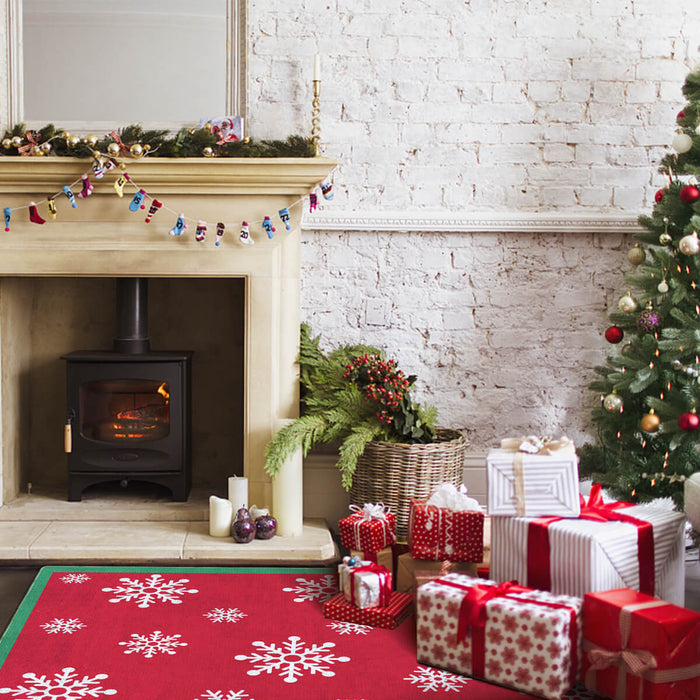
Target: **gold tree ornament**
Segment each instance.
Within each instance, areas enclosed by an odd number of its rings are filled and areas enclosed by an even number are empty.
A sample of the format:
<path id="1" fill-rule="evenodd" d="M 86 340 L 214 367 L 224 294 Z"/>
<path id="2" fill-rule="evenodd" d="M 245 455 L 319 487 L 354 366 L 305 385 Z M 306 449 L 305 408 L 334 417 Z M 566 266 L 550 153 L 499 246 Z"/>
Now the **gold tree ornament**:
<path id="1" fill-rule="evenodd" d="M 118 143 L 114 142 L 111 142 L 107 147 L 107 151 L 110 156 L 114 157 L 118 156 L 120 152 L 120 148 Z"/>
<path id="2" fill-rule="evenodd" d="M 656 432 L 660 428 L 661 421 L 658 415 L 652 412 L 651 412 L 642 416 L 640 423 L 642 428 L 645 432 L 652 433 Z"/>
<path id="3" fill-rule="evenodd" d="M 638 265 L 645 261 L 645 252 L 638 244 L 628 251 L 627 257 L 629 262 L 634 265 Z"/>
<path id="4" fill-rule="evenodd" d="M 137 143 L 131 145 L 129 150 L 132 157 L 136 158 L 140 158 L 143 154 L 144 150 L 141 144 Z"/>

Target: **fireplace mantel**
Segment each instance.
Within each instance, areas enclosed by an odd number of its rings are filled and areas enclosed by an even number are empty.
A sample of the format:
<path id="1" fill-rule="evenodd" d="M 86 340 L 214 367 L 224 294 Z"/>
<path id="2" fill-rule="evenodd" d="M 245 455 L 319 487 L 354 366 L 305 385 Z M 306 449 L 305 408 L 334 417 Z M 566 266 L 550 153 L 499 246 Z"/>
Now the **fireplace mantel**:
<path id="1" fill-rule="evenodd" d="M 47 157 L 0 157 L 0 206 L 13 208 L 9 232 L 0 231 L 0 359 L 3 375 L 0 417 L 0 505 L 17 497 L 27 487 L 19 441 L 21 419 L 18 404 L 28 365 L 17 341 L 31 332 L 23 326 L 22 300 L 11 298 L 13 277 L 236 277 L 245 281 L 244 472 L 249 479 L 251 503 L 271 503 L 272 487 L 264 469 L 264 448 L 281 421 L 298 416 L 298 373 L 300 221 L 306 195 L 334 169 L 335 161 L 326 158 L 236 159 L 185 159 L 153 157 L 124 161 L 133 186 L 127 185 L 120 199 L 112 184 L 123 171 L 114 169 L 98 180 L 92 176 L 90 159 Z M 83 172 L 89 174 L 95 192 L 72 207 L 61 189 L 69 184 L 77 196 Z M 173 212 L 184 213 L 189 227 L 181 237 L 168 236 L 176 217 Z M 146 191 L 146 211 L 130 212 L 129 203 L 139 187 Z M 238 244 L 241 221 L 248 221 L 255 246 Z M 148 224 L 144 220 L 151 197 L 164 204 Z M 195 241 L 196 221 L 208 221 L 206 242 Z M 269 240 L 260 223 L 266 215 L 272 218 L 277 232 Z M 34 201 L 45 225 L 30 222 L 27 206 Z M 226 223 L 226 233 L 219 247 L 214 245 L 217 221 Z M 48 219 L 47 199 L 55 196 L 58 213 L 56 220 Z M 291 230 L 286 230 L 277 213 L 283 207 L 289 207 Z"/>

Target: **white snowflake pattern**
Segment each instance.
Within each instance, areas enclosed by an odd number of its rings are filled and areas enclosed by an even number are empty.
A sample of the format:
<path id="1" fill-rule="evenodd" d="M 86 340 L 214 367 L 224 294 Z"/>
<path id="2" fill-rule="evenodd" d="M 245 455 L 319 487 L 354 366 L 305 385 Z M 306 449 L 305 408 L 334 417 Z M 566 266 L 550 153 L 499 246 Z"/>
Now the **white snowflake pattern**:
<path id="1" fill-rule="evenodd" d="M 181 634 L 165 635 L 160 631 L 156 630 L 148 635 L 131 634 L 131 641 L 119 642 L 119 645 L 128 647 L 124 651 L 125 654 L 142 653 L 145 658 L 151 658 L 159 653 L 164 654 L 175 655 L 177 647 L 188 646 L 187 642 L 180 642 Z"/>
<path id="2" fill-rule="evenodd" d="M 125 577 L 119 579 L 124 585 L 113 588 L 103 588 L 102 592 L 112 592 L 117 595 L 108 601 L 114 603 L 136 601 L 139 608 L 147 608 L 155 602 L 168 602 L 172 604 L 179 604 L 183 602 L 179 596 L 189 593 L 198 593 L 198 589 L 186 589 L 183 584 L 188 583 L 189 579 L 182 579 L 165 581 L 160 574 L 152 574 L 144 580 L 132 579 Z"/>
<path id="3" fill-rule="evenodd" d="M 241 700 L 246 699 L 255 700 L 242 690 L 234 691 L 221 691 L 223 690 L 215 691 L 208 690 L 203 694 L 194 700 Z"/>
<path id="4" fill-rule="evenodd" d="M 290 592 L 298 594 L 298 597 L 294 598 L 292 602 L 298 602 L 313 601 L 324 602 L 328 600 L 338 593 L 338 588 L 337 577 L 334 575 L 322 575 L 319 580 L 302 578 L 297 578 L 296 581 L 299 585 L 295 587 L 289 587 L 283 588 L 283 592 Z"/>
<path id="5" fill-rule="evenodd" d="M 74 667 L 65 667 L 59 672 L 55 673 L 53 678 L 49 678 L 45 675 L 39 676 L 35 673 L 25 673 L 22 677 L 26 680 L 26 685 L 19 685 L 14 688 L 4 687 L 0 689 L 0 694 L 20 698 L 46 700 L 53 698 L 60 697 L 66 700 L 77 700 L 81 698 L 95 698 L 101 696 L 112 696 L 117 694 L 117 690 L 103 688 L 99 682 L 108 678 L 108 674 L 98 674 L 92 677 L 88 676 L 80 678 Z"/>
<path id="6" fill-rule="evenodd" d="M 437 691 L 451 691 L 460 692 L 470 679 L 466 678 L 462 676 L 438 669 L 419 665 L 412 674 L 403 679 L 418 687 L 422 692 Z"/>
<path id="7" fill-rule="evenodd" d="M 327 624 L 326 626 L 332 629 L 342 635 L 348 635 L 352 634 L 359 635 L 367 635 L 373 628 L 368 625 L 338 621 L 334 621 Z"/>
<path id="8" fill-rule="evenodd" d="M 61 581 L 70 584 L 82 584 L 92 579 L 89 575 L 82 573 L 70 573 L 61 577 Z"/>
<path id="9" fill-rule="evenodd" d="M 213 623 L 225 622 L 230 623 L 230 622 L 235 623 L 241 620 L 242 618 L 247 616 L 247 613 L 242 612 L 237 608 L 216 608 L 209 612 L 202 615 L 206 617 Z"/>
<path id="10" fill-rule="evenodd" d="M 42 628 L 46 630 L 48 634 L 56 634 L 60 633 L 67 634 L 72 634 L 79 629 L 84 628 L 86 625 L 77 618 L 66 619 L 54 618 L 54 619 L 41 625 Z"/>
<path id="11" fill-rule="evenodd" d="M 295 683 L 307 670 L 311 675 L 320 674 L 325 677 L 333 677 L 336 673 L 329 669 L 329 665 L 338 662 L 349 662 L 351 657 L 343 656 L 336 656 L 329 651 L 336 646 L 332 641 L 321 644 L 313 644 L 307 647 L 299 636 L 291 636 L 278 647 L 273 643 L 267 643 L 260 641 L 256 641 L 251 644 L 259 649 L 261 653 L 254 652 L 249 656 L 240 654 L 235 656 L 236 661 L 249 661 L 257 666 L 246 672 L 248 675 L 255 676 L 265 673 L 272 674 L 273 670 L 278 670 L 280 675 L 286 683 Z"/>

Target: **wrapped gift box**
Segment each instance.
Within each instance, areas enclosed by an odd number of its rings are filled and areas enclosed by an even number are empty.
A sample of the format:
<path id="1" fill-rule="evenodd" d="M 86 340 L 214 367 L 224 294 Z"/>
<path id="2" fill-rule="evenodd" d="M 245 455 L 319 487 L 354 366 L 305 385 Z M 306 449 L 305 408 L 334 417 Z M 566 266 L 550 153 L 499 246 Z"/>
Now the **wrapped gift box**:
<path id="1" fill-rule="evenodd" d="M 538 443 L 532 438 L 523 440 L 517 439 L 503 440 L 501 449 L 491 449 L 487 456 L 487 494 L 488 512 L 490 516 L 534 516 L 555 515 L 565 517 L 578 517 L 580 509 L 578 460 L 573 443 L 564 438 L 556 441 Z"/>
<path id="2" fill-rule="evenodd" d="M 369 561 L 385 567 L 395 574 L 394 569 L 394 554 L 391 547 L 387 547 L 377 552 L 363 552 L 353 549 L 350 550 L 350 556 L 356 559 Z"/>
<path id="3" fill-rule="evenodd" d="M 582 599 L 526 589 L 512 584 L 502 584 L 457 574 L 450 574 L 420 586 L 416 594 L 417 638 L 417 662 L 476 677 L 552 699 L 558 699 L 576 683 L 579 671 Z"/>
<path id="4" fill-rule="evenodd" d="M 586 594 L 584 598 L 583 683 L 591 690 L 619 700 L 697 700 L 700 696 L 700 614 L 626 588 L 603 592 Z"/>
<path id="5" fill-rule="evenodd" d="M 483 539 L 484 513 L 477 511 L 455 511 L 414 500 L 410 504 L 410 509 L 408 542 L 414 559 L 437 561 L 449 560 L 455 562 L 481 562 L 483 558 Z"/>
<path id="6" fill-rule="evenodd" d="M 349 507 L 356 512 L 338 522 L 342 546 L 350 550 L 356 550 L 366 553 L 376 553 L 395 542 L 396 524 L 395 515 L 387 512 L 383 505 L 365 504 L 363 508 L 356 506 Z"/>
<path id="7" fill-rule="evenodd" d="M 471 576 L 477 576 L 477 564 L 469 562 L 440 562 L 414 559 L 409 551 L 399 556 L 397 562 L 397 569 L 395 579 L 395 587 L 397 591 L 414 593 L 416 587 L 447 573 L 459 573 Z"/>
<path id="8" fill-rule="evenodd" d="M 575 519 L 508 517 L 492 517 L 491 577 L 499 581 L 516 580 L 530 587 L 581 597 L 586 593 L 626 587 L 662 598 L 678 605 L 683 605 L 685 596 L 684 545 L 685 518 L 681 513 L 649 506 L 631 506 L 618 509 L 608 516 L 632 518 L 632 522 L 614 520 L 601 522 L 584 518 L 587 508 L 582 508 L 582 517 Z M 605 508 L 592 507 L 605 515 Z"/>
<path id="9" fill-rule="evenodd" d="M 359 608 L 382 607 L 387 606 L 392 590 L 392 574 L 387 568 L 368 561 L 360 561 L 355 565 L 351 565 L 345 560 L 352 561 L 348 556 L 344 561 L 338 565 L 339 587 L 346 600 Z"/>
<path id="10" fill-rule="evenodd" d="M 323 608 L 325 618 L 340 621 L 389 629 L 394 629 L 413 613 L 413 596 L 406 593 L 392 592 L 388 605 L 384 607 L 374 607 L 362 609 L 347 601 L 342 593 L 337 594 L 332 598 L 325 602 Z"/>

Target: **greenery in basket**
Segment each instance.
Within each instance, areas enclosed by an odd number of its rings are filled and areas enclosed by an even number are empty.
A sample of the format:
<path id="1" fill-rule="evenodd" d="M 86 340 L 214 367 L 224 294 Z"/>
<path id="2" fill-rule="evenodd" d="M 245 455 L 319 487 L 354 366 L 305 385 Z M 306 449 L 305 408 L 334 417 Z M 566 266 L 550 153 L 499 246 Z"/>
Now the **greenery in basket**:
<path id="1" fill-rule="evenodd" d="M 325 353 L 320 348 L 320 336 L 313 338 L 308 325 L 302 324 L 299 356 L 302 415 L 281 429 L 266 446 L 266 472 L 274 478 L 286 460 L 300 447 L 304 455 L 317 444 L 340 441 L 338 465 L 346 491 L 351 486 L 358 459 L 370 441 L 383 441 L 401 443 L 429 443 L 435 440 L 437 410 L 416 403 L 411 399 L 410 390 L 417 379 L 414 375 L 406 377 L 393 360 L 387 360 L 383 351 L 375 347 L 362 345 L 344 345 Z"/>

